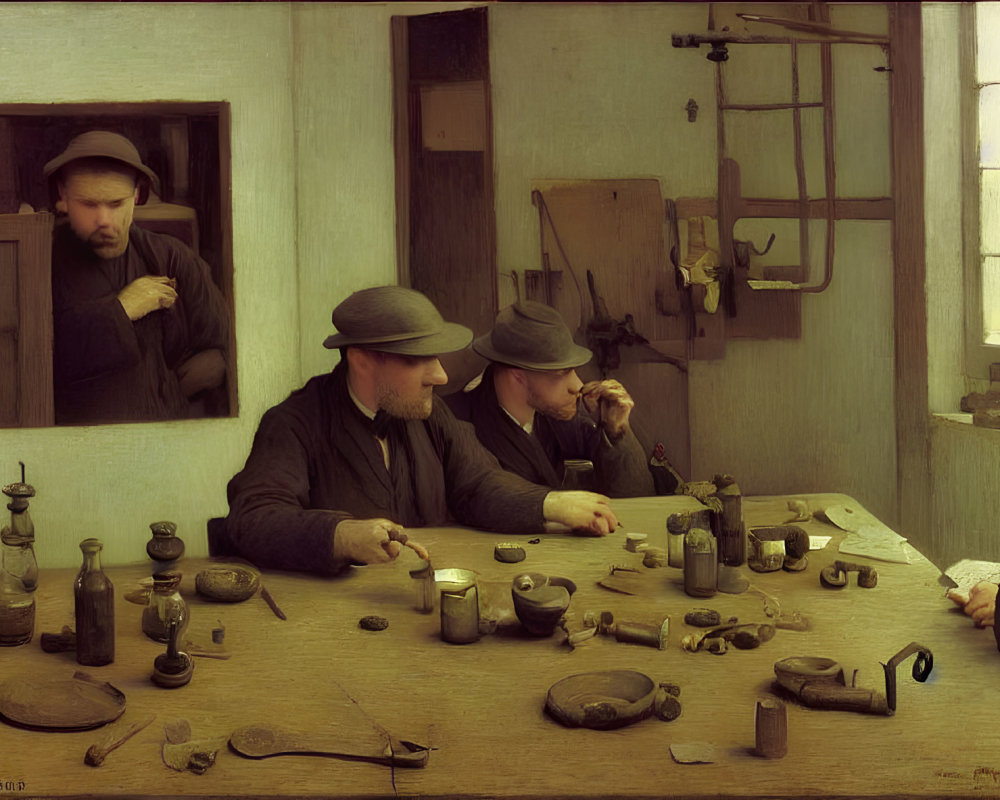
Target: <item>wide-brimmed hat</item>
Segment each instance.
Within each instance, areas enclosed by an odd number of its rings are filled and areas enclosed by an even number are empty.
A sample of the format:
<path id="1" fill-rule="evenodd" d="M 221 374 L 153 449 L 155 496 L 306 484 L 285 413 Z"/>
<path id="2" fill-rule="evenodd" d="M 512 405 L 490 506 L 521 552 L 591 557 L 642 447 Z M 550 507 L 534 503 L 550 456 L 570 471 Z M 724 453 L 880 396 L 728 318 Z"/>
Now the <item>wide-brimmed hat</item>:
<path id="1" fill-rule="evenodd" d="M 143 163 L 134 144 L 124 136 L 113 132 L 96 130 L 83 133 L 73 138 L 63 152 L 45 164 L 43 168 L 43 176 L 50 179 L 64 166 L 72 161 L 85 158 L 104 158 L 114 160 L 130 166 L 147 179 L 156 193 L 160 194 L 160 183 L 156 174 Z"/>
<path id="2" fill-rule="evenodd" d="M 463 325 L 446 322 L 428 298 L 418 291 L 400 286 L 381 286 L 356 291 L 337 306 L 332 313 L 332 321 L 338 332 L 327 337 L 323 344 L 330 349 L 354 346 L 385 352 L 406 355 L 431 356 L 463 349 L 472 340 L 472 331 Z"/>
<path id="3" fill-rule="evenodd" d="M 568 327 L 557 310 L 542 303 L 531 301 L 521 301 L 499 311 L 491 332 L 474 340 L 472 346 L 475 351 L 489 360 L 513 366 L 535 370 L 553 370 L 579 367 L 588 362 L 593 355 L 590 350 L 576 344 Z"/>

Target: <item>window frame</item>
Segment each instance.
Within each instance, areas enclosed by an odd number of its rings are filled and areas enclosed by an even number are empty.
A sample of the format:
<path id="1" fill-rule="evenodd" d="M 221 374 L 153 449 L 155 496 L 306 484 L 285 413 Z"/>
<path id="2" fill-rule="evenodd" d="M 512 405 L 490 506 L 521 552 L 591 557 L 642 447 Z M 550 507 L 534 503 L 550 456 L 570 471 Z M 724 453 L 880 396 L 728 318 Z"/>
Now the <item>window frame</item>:
<path id="1" fill-rule="evenodd" d="M 976 3 L 962 3 L 960 11 L 960 27 L 961 35 L 959 67 L 961 86 L 962 190 L 962 231 L 965 298 L 965 378 L 976 381 L 989 381 L 990 365 L 1000 362 L 1000 344 L 989 344 L 984 339 L 985 302 L 983 295 L 983 256 L 981 230 L 981 181 L 979 119 L 980 92 L 984 85 L 993 85 L 996 81 L 981 85 L 978 74 L 978 40 Z"/>

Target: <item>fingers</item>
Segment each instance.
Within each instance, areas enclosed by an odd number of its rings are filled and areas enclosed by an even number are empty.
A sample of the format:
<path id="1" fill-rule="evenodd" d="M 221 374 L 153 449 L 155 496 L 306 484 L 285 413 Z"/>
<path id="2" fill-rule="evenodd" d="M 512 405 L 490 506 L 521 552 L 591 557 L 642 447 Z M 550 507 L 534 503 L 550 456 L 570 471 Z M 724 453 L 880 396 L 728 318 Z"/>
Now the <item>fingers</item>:
<path id="1" fill-rule="evenodd" d="M 951 600 L 959 606 L 963 607 L 970 602 L 969 593 L 959 589 L 954 588 L 948 590 L 946 593 L 946 597 Z"/>
<path id="2" fill-rule="evenodd" d="M 631 411 L 634 407 L 634 402 L 624 387 L 617 380 L 589 381 L 579 391 L 587 412 L 611 434 L 620 435 L 627 422 Z"/>
<path id="3" fill-rule="evenodd" d="M 400 546 L 398 542 L 387 540 L 380 544 L 386 557 L 378 559 L 379 562 L 386 562 L 391 561 L 398 557 L 400 550 Z"/>

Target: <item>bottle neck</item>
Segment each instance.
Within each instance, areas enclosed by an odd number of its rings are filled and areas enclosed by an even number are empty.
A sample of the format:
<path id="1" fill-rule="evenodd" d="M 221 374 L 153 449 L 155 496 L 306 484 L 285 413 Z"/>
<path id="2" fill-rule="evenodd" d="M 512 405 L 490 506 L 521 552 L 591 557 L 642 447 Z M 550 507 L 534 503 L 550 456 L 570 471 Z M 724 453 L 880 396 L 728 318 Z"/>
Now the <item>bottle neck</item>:
<path id="1" fill-rule="evenodd" d="M 83 553 L 83 562 L 81 571 L 86 572 L 96 572 L 101 571 L 100 552 L 98 551 L 89 551 Z"/>

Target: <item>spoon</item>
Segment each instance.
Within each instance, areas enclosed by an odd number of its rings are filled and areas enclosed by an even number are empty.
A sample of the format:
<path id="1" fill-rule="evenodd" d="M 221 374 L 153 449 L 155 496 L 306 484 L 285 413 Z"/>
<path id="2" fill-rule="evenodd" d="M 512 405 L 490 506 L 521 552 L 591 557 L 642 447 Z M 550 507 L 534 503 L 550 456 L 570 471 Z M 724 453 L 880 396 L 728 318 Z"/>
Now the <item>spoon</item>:
<path id="1" fill-rule="evenodd" d="M 427 764 L 429 749 L 413 743 L 392 738 L 381 753 L 366 753 L 352 752 L 352 748 L 341 739 L 314 733 L 301 733 L 266 725 L 252 725 L 239 728 L 231 734 L 229 741 L 231 747 L 239 754 L 253 758 L 262 758 L 277 755 L 320 755 L 367 761 L 384 765 L 406 767 L 422 767 Z"/>

